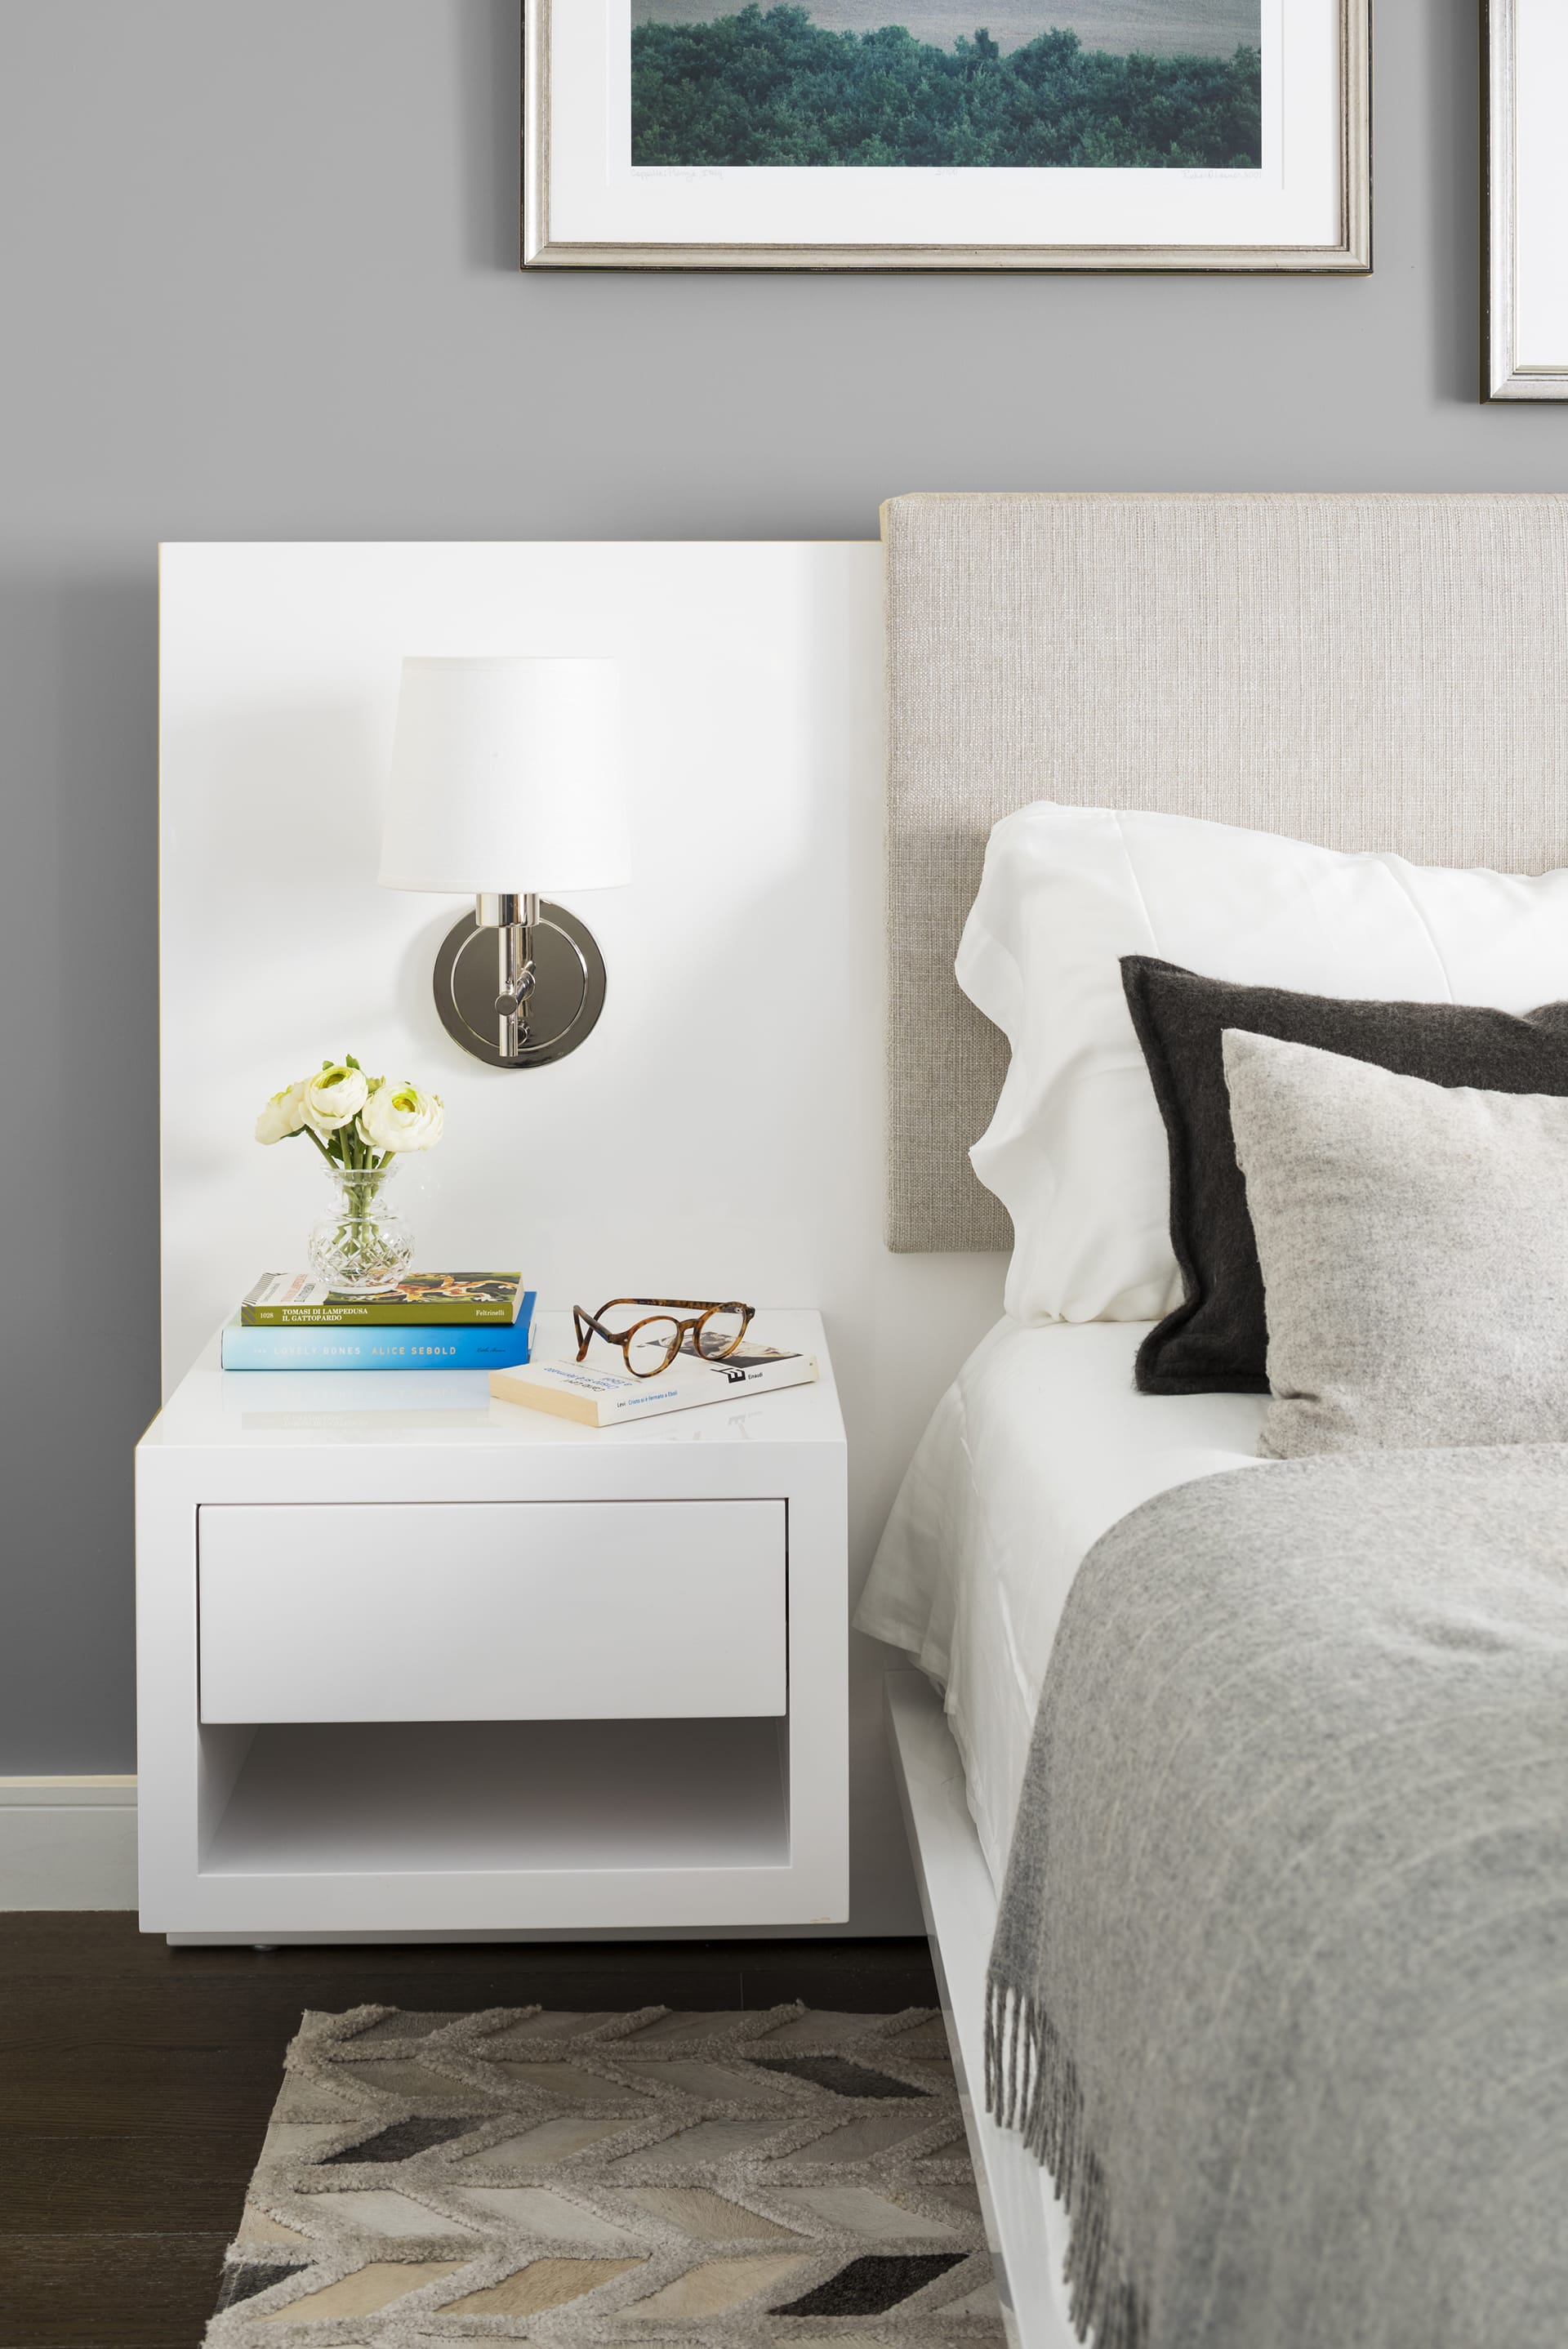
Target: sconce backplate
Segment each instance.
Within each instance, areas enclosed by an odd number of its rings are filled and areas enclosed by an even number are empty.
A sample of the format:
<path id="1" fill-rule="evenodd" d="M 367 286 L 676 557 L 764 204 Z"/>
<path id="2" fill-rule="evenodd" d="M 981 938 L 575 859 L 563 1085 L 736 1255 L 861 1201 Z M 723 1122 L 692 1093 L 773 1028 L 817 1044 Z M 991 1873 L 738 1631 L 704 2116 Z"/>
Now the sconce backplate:
<path id="1" fill-rule="evenodd" d="M 538 923 L 531 930 L 535 983 L 526 1000 L 527 1041 L 513 1059 L 502 1054 L 498 1037 L 498 930 L 480 927 L 473 915 L 465 916 L 450 931 L 439 949 L 434 974 L 434 998 L 444 1029 L 465 1050 L 490 1066 L 508 1069 L 537 1067 L 563 1058 L 585 1040 L 600 1018 L 605 993 L 605 968 L 592 933 L 570 911 L 542 900 Z"/>

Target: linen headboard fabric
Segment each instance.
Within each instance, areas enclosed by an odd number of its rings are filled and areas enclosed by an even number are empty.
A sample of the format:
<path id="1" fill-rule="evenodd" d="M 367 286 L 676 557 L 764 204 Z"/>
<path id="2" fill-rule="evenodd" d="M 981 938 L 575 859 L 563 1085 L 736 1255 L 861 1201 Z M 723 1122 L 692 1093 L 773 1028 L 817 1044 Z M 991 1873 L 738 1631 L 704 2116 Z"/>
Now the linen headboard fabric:
<path id="1" fill-rule="evenodd" d="M 1568 863 L 1568 495 L 981 493 L 898 496 L 883 506 L 889 661 L 889 1247 L 904 1252 L 1008 1247 L 1006 1211 L 975 1179 L 965 1154 L 989 1121 L 1006 1066 L 1004 1040 L 958 992 L 953 961 L 993 823 L 1032 800 L 1160 811 L 1269 830 L 1344 850 L 1392 850 L 1418 862 L 1534 873 Z"/>

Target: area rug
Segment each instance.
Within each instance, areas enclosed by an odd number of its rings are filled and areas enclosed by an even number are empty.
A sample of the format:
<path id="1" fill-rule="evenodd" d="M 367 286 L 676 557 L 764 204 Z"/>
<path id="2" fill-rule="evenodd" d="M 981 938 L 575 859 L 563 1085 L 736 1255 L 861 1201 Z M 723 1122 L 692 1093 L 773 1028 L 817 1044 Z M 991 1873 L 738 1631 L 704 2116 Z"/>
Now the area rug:
<path id="1" fill-rule="evenodd" d="M 1001 2344 L 1004 2334 L 942 2022 L 927 2009 L 884 2014 L 830 2013 L 796 2005 L 748 2013 L 490 2011 L 465 2015 L 375 2008 L 304 2016 L 205 2341 L 222 2349 L 427 2349 L 459 2341 L 707 2344 L 707 2349 L 899 2349 Z"/>

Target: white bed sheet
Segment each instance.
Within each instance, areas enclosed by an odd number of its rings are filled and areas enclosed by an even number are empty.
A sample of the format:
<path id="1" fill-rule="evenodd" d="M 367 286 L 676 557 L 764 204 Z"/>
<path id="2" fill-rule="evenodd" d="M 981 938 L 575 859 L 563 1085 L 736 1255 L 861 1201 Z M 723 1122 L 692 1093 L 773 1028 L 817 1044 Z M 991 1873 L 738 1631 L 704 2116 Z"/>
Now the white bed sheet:
<path id="1" fill-rule="evenodd" d="M 946 1715 L 965 1764 L 969 1805 L 988 1868 L 999 1892 L 1041 1687 L 1068 1590 L 1088 1550 L 1122 1515 L 1164 1490 L 1215 1472 L 1257 1464 L 1255 1448 L 1267 1398 L 1243 1395 L 1143 1397 L 1133 1387 L 1132 1361 L 1150 1323 L 1105 1322 L 1025 1327 L 1006 1319 L 980 1343 L 938 1405 L 901 1487 L 855 1619 L 858 1629 L 910 1652 L 944 1691 Z"/>

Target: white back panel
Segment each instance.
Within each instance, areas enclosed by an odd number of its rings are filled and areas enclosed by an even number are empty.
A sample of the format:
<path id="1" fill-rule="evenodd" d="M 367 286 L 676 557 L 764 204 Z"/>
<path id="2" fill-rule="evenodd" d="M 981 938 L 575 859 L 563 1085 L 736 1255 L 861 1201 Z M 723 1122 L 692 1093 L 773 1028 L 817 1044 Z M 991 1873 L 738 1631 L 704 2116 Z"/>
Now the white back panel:
<path id="1" fill-rule="evenodd" d="M 882 1249 L 882 660 L 880 549 L 872 543 L 192 545 L 164 549 L 162 624 L 163 1362 L 170 1384 L 261 1270 L 298 1267 L 323 1185 L 308 1143 L 258 1147 L 251 1129 L 264 1095 L 328 1055 L 352 1049 L 370 1068 L 431 1082 L 447 1102 L 448 1137 L 419 1171 L 410 1209 L 424 1266 L 522 1265 L 546 1305 L 597 1304 L 614 1293 L 717 1294 L 823 1308 L 851 1436 L 852 1582 L 857 1583 L 924 1418 L 964 1355 L 998 1313 L 1003 1265 L 989 1258 L 891 1259 Z M 462 903 L 380 891 L 374 880 L 400 656 L 407 652 L 605 652 L 627 664 L 634 753 L 634 884 L 573 901 L 599 937 L 608 969 L 607 1008 L 590 1041 L 559 1066 L 521 1074 L 492 1071 L 461 1054 L 440 1029 L 430 990 L 434 952 Z M 886 1652 L 858 1641 L 852 1724 L 858 1930 L 919 1930 L 882 1739 L 878 1677 Z"/>

